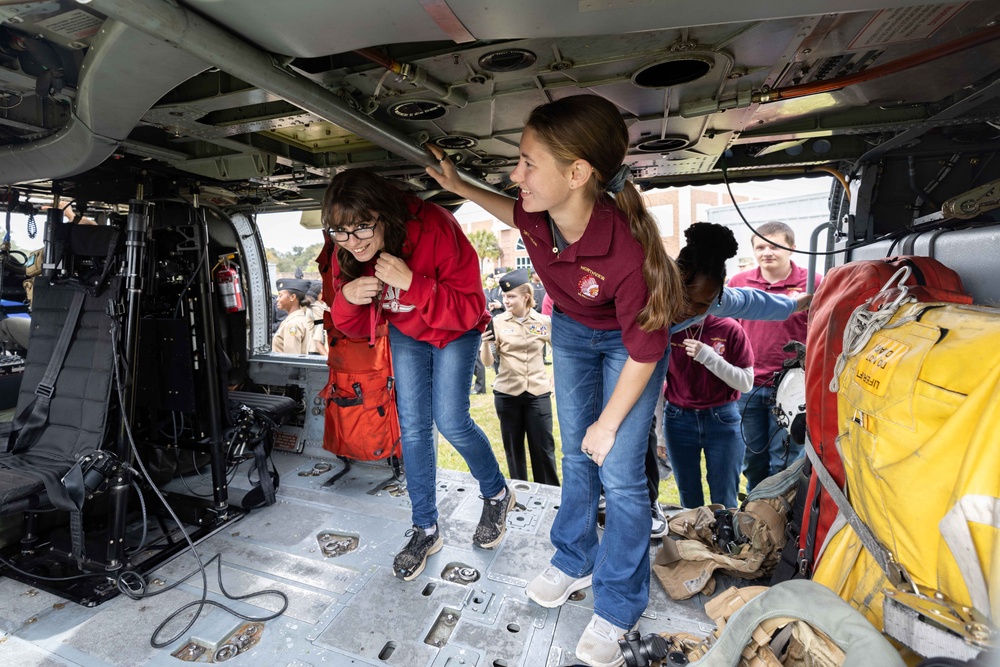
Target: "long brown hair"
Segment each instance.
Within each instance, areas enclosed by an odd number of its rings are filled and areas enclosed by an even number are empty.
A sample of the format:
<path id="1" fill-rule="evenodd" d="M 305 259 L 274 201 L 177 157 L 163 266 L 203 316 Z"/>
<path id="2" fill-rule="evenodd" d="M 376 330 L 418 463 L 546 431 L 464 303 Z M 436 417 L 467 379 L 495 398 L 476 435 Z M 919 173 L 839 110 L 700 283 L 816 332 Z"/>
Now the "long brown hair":
<path id="1" fill-rule="evenodd" d="M 586 160 L 594 170 L 594 178 L 590 180 L 587 193 L 596 201 L 609 196 L 605 191 L 608 183 L 620 169 L 629 146 L 628 130 L 616 106 L 603 98 L 592 95 L 575 95 L 537 107 L 532 112 L 526 124 L 545 143 L 556 159 L 566 166 L 578 159 Z M 612 200 L 628 221 L 631 234 L 644 249 L 643 275 L 648 289 L 648 300 L 636 319 L 642 330 L 652 331 L 669 326 L 685 305 L 685 292 L 679 269 L 666 253 L 655 221 L 649 213 L 639 192 L 630 181 Z"/>
<path id="2" fill-rule="evenodd" d="M 384 244 L 383 250 L 397 257 L 403 257 L 403 250 L 406 239 L 406 222 L 412 218 L 403 195 L 391 182 L 370 171 L 362 169 L 349 169 L 334 176 L 323 197 L 321 220 L 326 233 L 341 227 L 351 227 L 371 220 L 371 211 L 377 211 L 383 232 Z M 363 265 L 355 259 L 354 255 L 337 243 L 337 258 L 340 269 L 340 280 L 349 281 L 362 276 Z"/>

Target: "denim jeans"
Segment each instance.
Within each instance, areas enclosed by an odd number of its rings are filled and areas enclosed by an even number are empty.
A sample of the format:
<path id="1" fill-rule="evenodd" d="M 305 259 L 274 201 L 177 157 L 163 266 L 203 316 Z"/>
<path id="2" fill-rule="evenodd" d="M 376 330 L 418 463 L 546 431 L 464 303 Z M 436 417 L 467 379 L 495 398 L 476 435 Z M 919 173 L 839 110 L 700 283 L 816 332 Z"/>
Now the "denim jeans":
<path id="1" fill-rule="evenodd" d="M 486 435 L 470 416 L 469 388 L 481 338 L 479 331 L 472 330 L 441 348 L 411 338 L 390 325 L 389 332 L 401 433 L 403 461 L 405 466 L 407 488 L 412 507 L 412 523 L 420 529 L 436 525 L 438 518 L 436 499 L 436 469 L 437 449 L 432 428 L 435 424 L 443 437 L 460 453 L 480 486 L 481 495 L 488 498 L 498 494 L 505 488 L 505 481 Z"/>
<path id="2" fill-rule="evenodd" d="M 580 449 L 586 431 L 597 419 L 612 394 L 628 356 L 619 331 L 594 330 L 576 322 L 561 312 L 552 312 L 552 343 L 557 409 L 562 441 L 563 477 L 561 504 L 549 536 L 556 550 L 550 563 L 574 579 L 593 573 L 594 610 L 597 615 L 619 627 L 631 628 L 647 607 L 650 570 L 649 556 L 651 517 L 644 465 L 653 410 L 664 379 L 664 361 L 658 362 L 650 380 L 617 431 L 615 444 L 599 468 Z M 598 543 L 597 508 L 602 484 L 607 498 L 604 538 Z"/>
<path id="3" fill-rule="evenodd" d="M 669 403 L 664 407 L 664 424 L 668 452 L 680 493 L 681 504 L 689 509 L 705 505 L 701 476 L 701 452 L 705 453 L 707 475 L 712 501 L 728 508 L 738 507 L 737 495 L 743 462 L 744 444 L 740 434 L 740 414 L 736 403 L 732 402 L 716 407 L 698 410 L 680 408 Z"/>
<path id="4" fill-rule="evenodd" d="M 747 481 L 748 492 L 766 478 L 783 470 L 803 455 L 804 451 L 803 446 L 791 442 L 786 432 L 780 429 L 770 409 L 770 403 L 775 389 L 769 387 L 755 387 L 752 391 L 743 395 L 739 401 L 739 408 L 742 415 L 742 432 L 746 447 L 743 468 Z"/>

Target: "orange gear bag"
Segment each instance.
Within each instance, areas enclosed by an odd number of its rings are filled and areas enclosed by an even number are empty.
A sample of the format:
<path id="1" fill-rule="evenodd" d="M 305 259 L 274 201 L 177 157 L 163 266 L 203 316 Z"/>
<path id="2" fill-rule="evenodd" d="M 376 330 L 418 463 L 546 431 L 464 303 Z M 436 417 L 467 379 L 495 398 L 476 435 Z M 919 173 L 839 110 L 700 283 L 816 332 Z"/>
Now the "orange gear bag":
<path id="1" fill-rule="evenodd" d="M 333 326 L 329 310 L 324 315 L 324 322 L 329 338 L 329 351 L 327 361 L 330 371 L 328 385 L 318 394 L 326 401 L 323 448 L 337 455 L 360 461 L 372 461 L 401 456 L 401 435 L 395 397 L 395 378 L 393 372 L 387 322 L 377 323 L 377 308 L 373 305 L 370 311 L 371 333 L 370 338 L 349 338 Z M 334 294 L 331 256 L 336 247 L 328 240 L 318 260 L 323 278 L 325 296 Z"/>

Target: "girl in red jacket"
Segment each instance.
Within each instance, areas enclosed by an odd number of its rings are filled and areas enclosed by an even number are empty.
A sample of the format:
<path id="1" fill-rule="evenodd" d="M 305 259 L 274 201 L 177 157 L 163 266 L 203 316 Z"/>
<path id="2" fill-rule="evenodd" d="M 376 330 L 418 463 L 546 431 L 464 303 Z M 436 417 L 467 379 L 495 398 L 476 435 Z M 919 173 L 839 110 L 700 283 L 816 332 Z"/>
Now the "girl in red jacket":
<path id="1" fill-rule="evenodd" d="M 410 540 L 393 561 L 395 575 L 407 581 L 421 574 L 428 555 L 438 552 L 443 545 L 436 506 L 436 444 L 433 438 L 433 425 L 456 448 L 479 483 L 485 506 L 472 543 L 488 550 L 498 545 L 505 531 L 507 513 L 514 503 L 514 494 L 505 481 L 486 435 L 470 416 L 469 388 L 482 333 L 490 320 L 481 283 L 478 256 L 452 215 L 440 207 L 403 193 L 381 177 L 365 170 L 347 170 L 334 177 L 324 196 L 322 218 L 325 231 L 338 246 L 333 262 L 334 290 L 331 316 L 335 327 L 350 337 L 367 337 L 382 318 L 388 321 L 408 492 L 412 506 Z"/>

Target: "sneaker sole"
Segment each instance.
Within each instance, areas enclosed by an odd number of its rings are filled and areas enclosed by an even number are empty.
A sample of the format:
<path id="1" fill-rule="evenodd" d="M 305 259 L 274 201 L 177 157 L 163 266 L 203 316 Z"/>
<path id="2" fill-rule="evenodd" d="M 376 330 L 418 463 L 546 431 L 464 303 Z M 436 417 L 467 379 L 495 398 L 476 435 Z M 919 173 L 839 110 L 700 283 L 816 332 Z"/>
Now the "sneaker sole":
<path id="1" fill-rule="evenodd" d="M 500 533 L 496 539 L 489 543 L 479 544 L 474 541 L 474 545 L 480 548 L 489 550 L 495 548 L 502 540 L 506 532 L 507 525 L 506 521 L 512 507 L 516 506 L 516 495 L 513 489 L 508 486 L 509 502 L 502 521 Z"/>
<path id="2" fill-rule="evenodd" d="M 542 600 L 537 598 L 530 592 L 526 592 L 527 597 L 543 607 L 548 608 L 553 608 L 561 606 L 567 602 L 570 596 L 576 592 L 584 589 L 592 585 L 592 575 L 588 575 L 579 579 L 575 583 L 570 586 L 561 598 L 554 600 Z"/>
<path id="3" fill-rule="evenodd" d="M 669 531 L 666 527 L 660 531 L 651 531 L 651 538 L 663 538 Z"/>
<path id="4" fill-rule="evenodd" d="M 429 556 L 439 552 L 443 546 L 443 538 L 439 532 L 437 541 L 428 550 L 420 566 L 412 573 L 408 576 L 402 576 L 394 570 L 394 575 L 404 581 L 411 581 L 419 576 L 424 570 Z"/>

